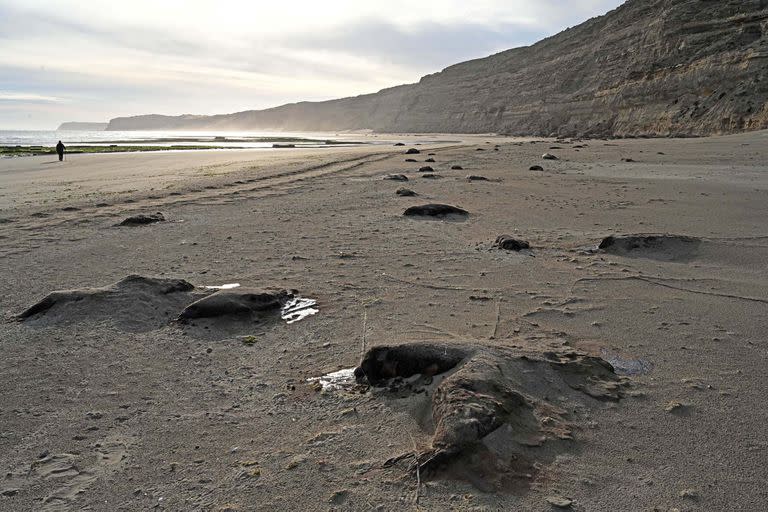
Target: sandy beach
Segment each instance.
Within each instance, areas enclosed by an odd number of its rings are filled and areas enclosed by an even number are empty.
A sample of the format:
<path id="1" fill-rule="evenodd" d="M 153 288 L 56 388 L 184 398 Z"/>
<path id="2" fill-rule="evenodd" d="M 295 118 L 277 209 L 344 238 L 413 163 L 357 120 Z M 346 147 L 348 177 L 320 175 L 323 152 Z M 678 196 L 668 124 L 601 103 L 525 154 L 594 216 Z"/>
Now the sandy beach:
<path id="1" fill-rule="evenodd" d="M 768 504 L 768 410 L 766 376 L 768 317 L 768 131 L 740 135 L 692 139 L 556 140 L 450 135 L 451 143 L 300 150 L 215 151 L 73 156 L 61 164 L 52 157 L 0 159 L 0 285 L 2 289 L 0 336 L 0 511 L 115 510 L 402 510 L 759 511 Z M 219 318 L 179 323 L 189 303 L 215 292 L 202 287 L 239 283 L 242 289 L 281 288 L 316 302 L 317 313 L 290 324 L 278 317 L 258 323 Z M 421 380 L 400 379 L 381 388 L 349 383 L 327 390 L 309 379 L 358 366 L 374 346 L 435 345 L 438 352 L 459 354 L 444 373 L 441 356 L 420 367 Z M 54 291 L 107 288 L 132 275 L 188 282 L 196 288 L 170 292 L 122 284 L 43 306 L 21 321 L 16 317 Z M 406 208 L 427 204 L 449 204 L 469 213 L 437 219 L 403 216 Z M 136 227 L 117 226 L 127 217 L 160 212 L 165 221 Z M 506 250 L 493 246 L 500 234 L 531 244 L 527 250 Z M 484 455 L 476 457 L 456 441 L 478 433 Z M 446 463 L 426 466 L 437 452 Z M 407 182 L 384 178 L 404 174 Z M 404 187 L 417 195 L 396 195 Z"/>

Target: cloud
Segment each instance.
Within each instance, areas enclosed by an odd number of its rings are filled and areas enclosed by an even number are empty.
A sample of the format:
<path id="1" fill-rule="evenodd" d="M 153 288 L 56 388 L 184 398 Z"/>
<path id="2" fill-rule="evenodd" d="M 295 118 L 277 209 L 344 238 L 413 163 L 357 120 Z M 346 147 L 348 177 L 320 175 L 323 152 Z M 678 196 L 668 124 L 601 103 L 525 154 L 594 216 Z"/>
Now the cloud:
<path id="1" fill-rule="evenodd" d="M 386 21 L 374 19 L 365 19 L 343 26 L 332 27 L 321 33 L 296 34 L 282 43 L 291 48 L 319 48 L 351 55 L 361 56 L 394 65 L 432 71 L 464 60 L 485 56 L 501 50 L 528 44 L 537 37 L 541 35 L 541 31 L 522 23 L 508 23 L 500 25 L 488 26 L 470 22 L 440 23 L 429 21 L 421 22 L 409 27 L 402 27 Z"/>
<path id="2" fill-rule="evenodd" d="M 363 2 L 352 0 L 257 2 L 233 0 L 132 0 L 130 7 L 111 8 L 109 3 L 86 0 L 0 0 L 0 125 L 7 127 L 10 120 L 24 118 L 26 107 L 35 112 L 37 123 L 48 106 L 50 121 L 95 119 L 152 112 L 171 114 L 233 112 L 304 100 L 318 100 L 367 93 L 403 83 L 408 83 L 453 64 L 533 42 L 620 4 L 622 0 L 466 0 Z M 10 105 L 19 106 L 12 117 Z M 54 119 L 65 114 L 69 119 Z"/>
<path id="3" fill-rule="evenodd" d="M 60 102 L 64 100 L 58 97 L 22 92 L 6 92 L 0 91 L 0 101 L 17 102 L 31 102 L 35 103 L 44 102 Z"/>

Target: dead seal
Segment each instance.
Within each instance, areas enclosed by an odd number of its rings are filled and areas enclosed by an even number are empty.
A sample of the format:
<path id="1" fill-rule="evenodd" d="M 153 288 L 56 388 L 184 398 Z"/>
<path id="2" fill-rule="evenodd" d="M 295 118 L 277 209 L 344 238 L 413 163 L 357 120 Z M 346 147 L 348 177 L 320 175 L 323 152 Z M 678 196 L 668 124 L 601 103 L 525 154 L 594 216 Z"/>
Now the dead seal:
<path id="1" fill-rule="evenodd" d="M 409 181 L 408 177 L 402 174 L 391 174 L 384 176 L 383 180 L 400 181 L 402 182 Z"/>
<path id="2" fill-rule="evenodd" d="M 445 470 L 452 474 L 476 474 L 476 470 L 483 467 L 496 467 L 502 480 L 506 467 L 511 467 L 525 450 L 542 445 L 548 440 L 571 439 L 571 427 L 561 402 L 551 403 L 549 397 L 560 397 L 572 404 L 589 405 L 589 401 L 619 401 L 628 382 L 615 373 L 611 365 L 602 359 L 584 354 L 564 346 L 558 351 L 541 347 L 517 348 L 483 347 L 482 343 L 470 344 L 440 343 L 436 342 L 374 347 L 368 351 L 354 372 L 356 382 L 398 393 L 398 383 L 417 394 L 412 385 L 433 386 L 430 401 L 434 430 L 430 448 L 391 459 L 384 465 L 390 465 L 409 458 L 414 459 L 411 469 L 419 468 L 423 477 Z"/>
<path id="3" fill-rule="evenodd" d="M 504 250 L 519 251 L 530 248 L 530 244 L 526 241 L 520 240 L 513 237 L 509 235 L 500 235 L 495 241 L 494 246 Z"/>
<path id="4" fill-rule="evenodd" d="M 229 316 L 243 316 L 271 312 L 277 312 L 294 297 L 294 292 L 282 289 L 267 289 L 238 288 L 234 289 L 221 290 L 198 300 L 190 304 L 182 311 L 177 320 L 183 323 L 190 320 L 206 318 L 210 319 Z"/>
<path id="5" fill-rule="evenodd" d="M 427 204 L 423 205 L 415 206 L 406 209 L 403 215 L 411 217 L 436 217 L 457 216 L 466 217 L 470 214 L 466 210 L 453 206 L 445 204 Z"/>
<path id="6" fill-rule="evenodd" d="M 152 214 L 140 214 L 126 218 L 121 223 L 120 221 L 119 226 L 127 226 L 131 227 L 140 226 L 166 221 L 165 216 L 160 212 Z"/>

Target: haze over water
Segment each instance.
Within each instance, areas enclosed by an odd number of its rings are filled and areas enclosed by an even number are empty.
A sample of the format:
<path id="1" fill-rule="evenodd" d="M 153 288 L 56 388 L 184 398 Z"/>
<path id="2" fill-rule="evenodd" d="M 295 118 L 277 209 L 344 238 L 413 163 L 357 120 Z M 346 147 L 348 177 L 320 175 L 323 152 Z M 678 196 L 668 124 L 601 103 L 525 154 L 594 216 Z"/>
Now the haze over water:
<path id="1" fill-rule="evenodd" d="M 221 147 L 244 148 L 272 148 L 274 143 L 289 141 L 301 147 L 326 147 L 323 141 L 330 140 L 342 142 L 388 143 L 391 137 L 362 134 L 247 132 L 202 132 L 156 131 L 96 131 L 66 130 L 0 130 L 0 145 L 15 146 L 53 146 L 60 140 L 67 144 L 102 146 L 112 144 L 162 147 L 206 144 Z M 310 139 L 305 141 L 297 139 Z"/>

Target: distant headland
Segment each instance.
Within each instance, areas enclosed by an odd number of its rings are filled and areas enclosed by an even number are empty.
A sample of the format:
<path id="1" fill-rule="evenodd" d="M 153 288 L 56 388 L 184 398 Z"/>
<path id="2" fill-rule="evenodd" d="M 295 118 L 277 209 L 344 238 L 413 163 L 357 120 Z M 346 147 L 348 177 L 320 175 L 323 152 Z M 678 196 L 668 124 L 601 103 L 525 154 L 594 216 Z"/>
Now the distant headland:
<path id="1" fill-rule="evenodd" d="M 103 131 L 107 129 L 108 123 L 92 122 L 63 122 L 57 129 L 57 131 Z"/>

